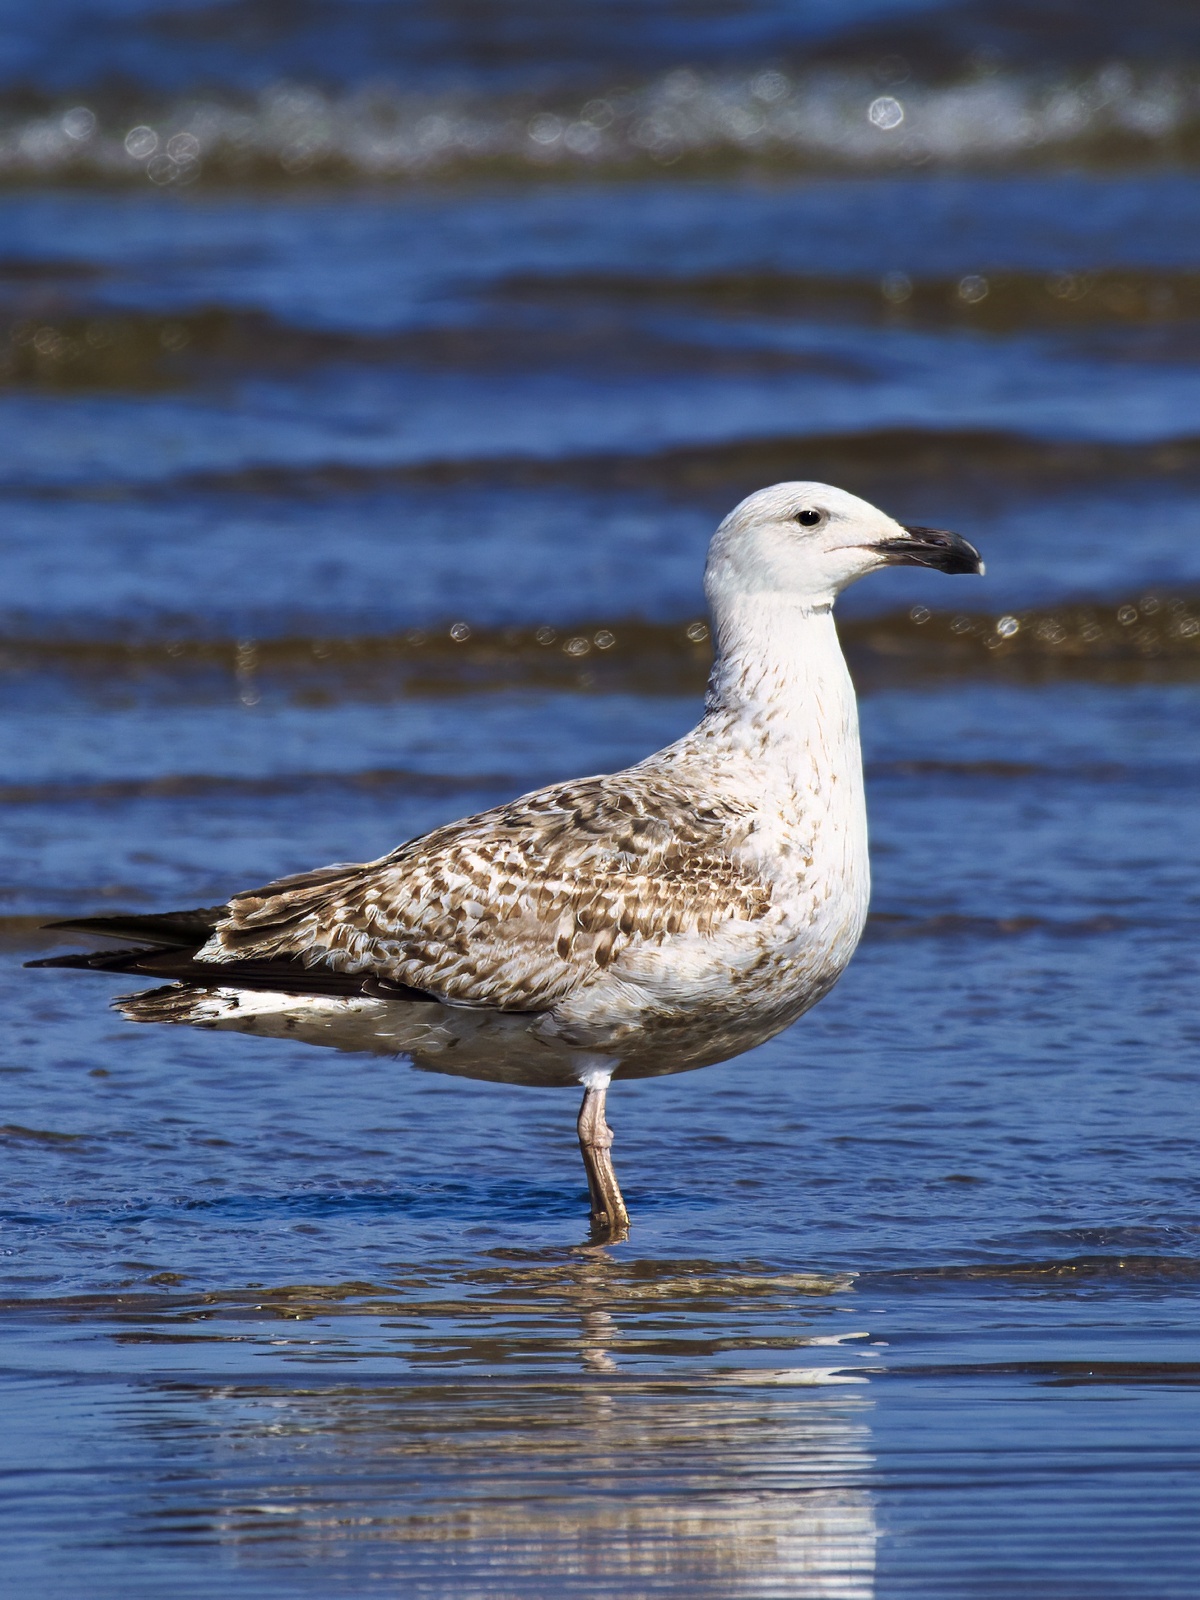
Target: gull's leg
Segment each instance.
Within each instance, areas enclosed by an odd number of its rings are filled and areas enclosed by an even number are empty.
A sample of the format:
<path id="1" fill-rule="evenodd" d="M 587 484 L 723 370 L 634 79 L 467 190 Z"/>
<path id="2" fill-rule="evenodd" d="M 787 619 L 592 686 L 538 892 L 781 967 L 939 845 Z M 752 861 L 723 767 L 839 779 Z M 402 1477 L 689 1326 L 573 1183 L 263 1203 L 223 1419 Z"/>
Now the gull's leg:
<path id="1" fill-rule="evenodd" d="M 628 1231 L 629 1218 L 611 1160 L 612 1132 L 605 1119 L 605 1104 L 609 1076 L 599 1074 L 586 1086 L 577 1124 L 579 1142 L 586 1170 L 591 1204 L 591 1218 L 594 1230 L 608 1238 L 624 1238 Z"/>

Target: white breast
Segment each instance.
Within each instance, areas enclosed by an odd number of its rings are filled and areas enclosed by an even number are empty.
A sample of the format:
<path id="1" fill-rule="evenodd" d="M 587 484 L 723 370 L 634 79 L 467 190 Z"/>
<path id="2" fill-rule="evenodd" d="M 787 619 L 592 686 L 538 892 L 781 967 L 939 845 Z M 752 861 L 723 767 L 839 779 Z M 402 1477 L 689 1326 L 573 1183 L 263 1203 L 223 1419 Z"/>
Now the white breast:
<path id="1" fill-rule="evenodd" d="M 666 772 L 697 806 L 713 793 L 732 798 L 751 809 L 753 824 L 736 847 L 753 871 L 771 884 L 771 914 L 761 919 L 729 922 L 710 934 L 630 948 L 614 963 L 603 985 L 572 997 L 561 1013 L 581 1022 L 607 1013 L 632 1018 L 666 1008 L 706 1010 L 725 996 L 753 1032 L 766 1012 L 789 1021 L 829 991 L 854 952 L 865 924 L 870 888 L 867 831 L 856 699 L 830 613 L 758 606 L 739 632 L 728 626 L 704 719 L 692 733 L 643 764 Z"/>

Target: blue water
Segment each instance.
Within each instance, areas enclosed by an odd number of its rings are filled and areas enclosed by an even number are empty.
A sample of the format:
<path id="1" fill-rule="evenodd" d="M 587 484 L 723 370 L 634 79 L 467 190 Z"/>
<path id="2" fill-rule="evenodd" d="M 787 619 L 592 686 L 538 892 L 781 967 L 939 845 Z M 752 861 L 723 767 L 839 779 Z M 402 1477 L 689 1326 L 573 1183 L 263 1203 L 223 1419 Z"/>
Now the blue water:
<path id="1" fill-rule="evenodd" d="M 1200 716 L 1200 156 L 1192 8 L 866 4 L 175 5 L 9 6 L 0 66 L 0 954 L 4 964 L 0 1123 L 0 1593 L 60 1600 L 164 1596 L 713 1597 L 1191 1600 L 1200 1567 L 1200 1130 L 1197 1123 Z M 457 1080 L 277 1041 L 125 1025 L 105 1004 L 131 980 L 21 967 L 61 946 L 50 917 L 211 904 L 243 886 L 331 860 L 357 859 L 551 779 L 631 763 L 695 721 L 707 662 L 699 573 L 711 528 L 742 493 L 783 476 L 827 477 L 911 520 L 957 527 L 985 551 L 987 583 L 887 572 L 846 596 L 843 632 L 860 691 L 876 886 L 866 939 L 838 990 L 789 1032 L 737 1061 L 672 1079 L 618 1084 L 608 1107 L 634 1229 L 623 1244 L 590 1243 L 571 1097 Z"/>

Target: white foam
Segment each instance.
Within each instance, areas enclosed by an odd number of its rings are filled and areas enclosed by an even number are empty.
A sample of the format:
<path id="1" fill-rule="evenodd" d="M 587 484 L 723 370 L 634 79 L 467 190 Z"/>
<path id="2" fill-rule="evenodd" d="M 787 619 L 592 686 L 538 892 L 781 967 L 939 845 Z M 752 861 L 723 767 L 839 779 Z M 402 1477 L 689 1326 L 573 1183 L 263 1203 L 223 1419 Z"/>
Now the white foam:
<path id="1" fill-rule="evenodd" d="M 1119 63 L 1067 77 L 983 72 L 955 83 L 893 85 L 886 94 L 868 73 L 843 69 L 816 69 L 790 75 L 774 69 L 729 76 L 674 70 L 638 87 L 575 102 L 418 95 L 378 88 L 335 97 L 308 86 L 280 85 L 243 104 L 187 101 L 154 116 L 134 111 L 113 122 L 78 104 L 14 122 L 0 132 L 0 177 L 88 176 L 182 186 L 195 181 L 327 176 L 408 179 L 491 166 L 537 171 L 648 170 L 679 163 L 726 167 L 731 159 L 802 168 L 885 169 L 931 163 L 1011 163 L 1051 156 L 1178 155 L 1179 139 L 1200 126 L 1200 75 L 1188 69 L 1139 71 Z"/>

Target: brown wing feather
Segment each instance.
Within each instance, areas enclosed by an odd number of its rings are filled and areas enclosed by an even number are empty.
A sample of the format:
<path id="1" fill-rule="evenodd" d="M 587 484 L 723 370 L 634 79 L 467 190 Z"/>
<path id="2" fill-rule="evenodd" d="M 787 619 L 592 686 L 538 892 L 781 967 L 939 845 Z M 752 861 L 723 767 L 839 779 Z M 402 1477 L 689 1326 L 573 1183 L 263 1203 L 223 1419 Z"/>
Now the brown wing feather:
<path id="1" fill-rule="evenodd" d="M 316 872 L 238 895 L 199 958 L 203 963 L 288 958 L 345 972 L 372 972 L 459 1004 L 518 1010 L 542 1009 L 593 978 L 633 943 L 659 943 L 673 935 L 709 932 L 731 918 L 754 920 L 764 915 L 770 905 L 770 887 L 736 858 L 735 848 L 753 826 L 748 807 L 728 799 L 690 808 L 673 785 L 636 770 L 552 787 L 413 840 L 378 862 Z"/>

